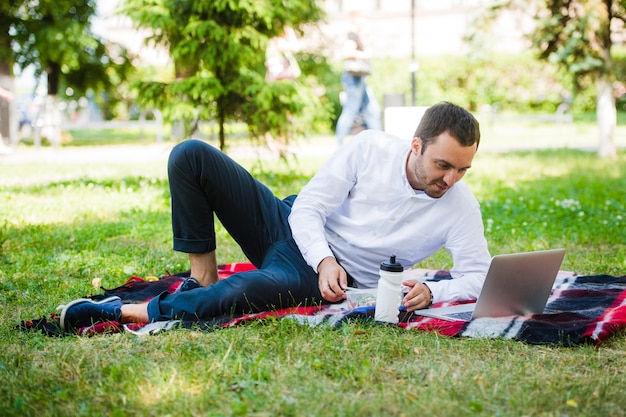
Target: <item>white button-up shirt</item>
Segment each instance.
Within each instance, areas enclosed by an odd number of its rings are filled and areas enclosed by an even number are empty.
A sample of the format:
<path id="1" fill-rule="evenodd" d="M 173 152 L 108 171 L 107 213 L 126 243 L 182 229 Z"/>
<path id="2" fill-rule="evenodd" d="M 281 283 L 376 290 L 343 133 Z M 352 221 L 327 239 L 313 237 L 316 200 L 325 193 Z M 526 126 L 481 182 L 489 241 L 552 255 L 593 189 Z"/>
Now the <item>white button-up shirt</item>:
<path id="1" fill-rule="evenodd" d="M 395 255 L 398 262 L 408 269 L 444 247 L 453 257 L 452 279 L 429 284 L 435 301 L 455 301 L 476 299 L 482 286 L 490 261 L 479 204 L 465 183 L 459 180 L 440 199 L 433 198 L 411 187 L 406 176 L 406 163 L 410 150 L 410 141 L 377 131 L 364 131 L 336 151 L 303 189 L 295 200 L 289 220 L 294 238 L 307 263 L 316 271 L 319 264 L 325 257 L 334 256 L 361 289 L 377 287 L 380 263 Z"/>

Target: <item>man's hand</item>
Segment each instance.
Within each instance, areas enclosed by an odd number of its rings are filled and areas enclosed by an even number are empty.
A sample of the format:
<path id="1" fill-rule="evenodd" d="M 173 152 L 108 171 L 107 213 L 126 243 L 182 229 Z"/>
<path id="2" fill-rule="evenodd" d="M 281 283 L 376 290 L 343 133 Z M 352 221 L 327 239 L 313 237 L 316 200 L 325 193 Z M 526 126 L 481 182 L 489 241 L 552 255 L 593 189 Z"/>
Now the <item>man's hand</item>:
<path id="1" fill-rule="evenodd" d="M 320 263 L 317 269 L 319 277 L 318 283 L 321 294 L 324 299 L 330 302 L 337 302 L 347 298 L 345 291 L 347 287 L 347 273 L 338 263 L 334 257 L 325 257 Z"/>
<path id="2" fill-rule="evenodd" d="M 405 296 L 402 301 L 403 306 L 406 308 L 406 311 L 410 312 L 428 307 L 432 302 L 432 295 L 430 290 L 425 283 L 415 280 L 407 280 L 401 284 L 411 288 L 409 292 Z"/>

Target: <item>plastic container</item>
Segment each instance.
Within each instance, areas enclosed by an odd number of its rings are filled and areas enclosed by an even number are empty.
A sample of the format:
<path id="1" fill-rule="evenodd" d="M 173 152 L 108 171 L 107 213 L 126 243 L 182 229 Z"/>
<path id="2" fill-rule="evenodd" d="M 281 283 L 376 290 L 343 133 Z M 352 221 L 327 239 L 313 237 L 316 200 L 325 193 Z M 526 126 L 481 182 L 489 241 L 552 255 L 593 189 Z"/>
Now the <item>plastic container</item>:
<path id="1" fill-rule="evenodd" d="M 375 320 L 378 321 L 396 324 L 399 320 L 398 315 L 403 296 L 402 287 L 403 276 L 403 266 L 396 262 L 396 256 L 392 255 L 388 262 L 381 263 L 379 272 L 380 276 L 378 283 L 375 312 Z"/>

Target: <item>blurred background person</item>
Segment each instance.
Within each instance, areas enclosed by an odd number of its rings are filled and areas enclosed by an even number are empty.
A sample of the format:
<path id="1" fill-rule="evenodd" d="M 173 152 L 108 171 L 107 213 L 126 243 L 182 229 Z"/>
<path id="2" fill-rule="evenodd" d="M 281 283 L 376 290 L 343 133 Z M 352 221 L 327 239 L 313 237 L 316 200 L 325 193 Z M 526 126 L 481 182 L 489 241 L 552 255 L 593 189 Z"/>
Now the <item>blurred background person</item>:
<path id="1" fill-rule="evenodd" d="M 363 23 L 363 17 L 359 11 L 352 11 L 350 15 L 350 28 L 344 48 L 344 66 L 341 79 L 344 90 L 344 96 L 342 102 L 342 112 L 337 122 L 336 133 L 338 144 L 342 144 L 345 137 L 350 134 L 355 123 L 358 119 L 362 119 L 364 128 L 369 129 L 381 130 L 380 107 L 372 91 L 366 84 L 366 77 L 372 73 L 370 53 L 364 44 L 361 34 Z"/>

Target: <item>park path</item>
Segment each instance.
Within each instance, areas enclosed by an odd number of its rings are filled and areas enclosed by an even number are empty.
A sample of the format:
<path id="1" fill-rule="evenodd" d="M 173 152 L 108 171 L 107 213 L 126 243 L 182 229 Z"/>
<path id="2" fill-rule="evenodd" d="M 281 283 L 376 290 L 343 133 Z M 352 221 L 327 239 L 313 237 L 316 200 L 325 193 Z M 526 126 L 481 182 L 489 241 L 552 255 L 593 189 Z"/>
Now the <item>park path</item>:
<path id="1" fill-rule="evenodd" d="M 35 148 L 30 146 L 20 145 L 14 148 L 8 153 L 0 154 L 0 164 L 47 163 L 69 164 L 74 163 L 105 163 L 109 162 L 128 163 L 137 163 L 157 161 L 166 161 L 172 148 L 177 143 L 171 140 L 159 143 L 135 145 L 135 144 L 122 145 L 84 146 L 77 147 L 67 146 L 60 148 L 45 147 Z M 336 148 L 334 138 L 328 137 L 321 137 L 305 141 L 293 146 L 290 150 L 297 156 L 307 157 L 316 156 L 329 156 Z M 251 145 L 236 141 L 227 151 L 229 155 L 235 159 L 278 159 L 278 153 L 265 147 Z"/>
<path id="2" fill-rule="evenodd" d="M 106 163 L 110 162 L 129 163 L 138 163 L 156 161 L 166 161 L 172 148 L 177 143 L 173 141 L 165 141 L 160 143 L 142 144 L 87 146 L 74 147 L 66 146 L 59 148 L 45 147 L 35 148 L 31 146 L 19 145 L 10 152 L 0 154 L 0 164 L 47 163 L 69 164 L 74 163 Z M 328 157 L 337 147 L 334 136 L 321 136 L 299 141 L 289 149 L 295 156 L 304 158 L 313 157 Z M 254 146 L 244 141 L 234 141 L 230 146 L 227 153 L 236 160 L 247 159 L 278 160 L 278 152 L 263 146 Z M 513 144 L 480 143 L 480 152 L 505 152 L 515 150 L 527 150 L 558 147 L 545 142 L 540 145 L 536 142 L 527 141 Z M 569 147 L 593 152 L 597 151 L 597 145 L 589 141 L 587 144 Z M 618 149 L 624 149 L 626 144 L 621 138 L 617 142 Z"/>

